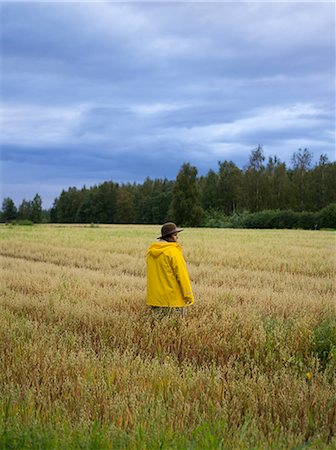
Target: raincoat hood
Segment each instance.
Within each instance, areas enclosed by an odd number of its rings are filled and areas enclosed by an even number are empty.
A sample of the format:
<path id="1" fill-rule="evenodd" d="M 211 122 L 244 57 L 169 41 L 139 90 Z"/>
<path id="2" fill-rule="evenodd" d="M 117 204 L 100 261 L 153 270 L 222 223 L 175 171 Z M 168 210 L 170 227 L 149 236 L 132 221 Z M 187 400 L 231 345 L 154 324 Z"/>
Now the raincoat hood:
<path id="1" fill-rule="evenodd" d="M 182 251 L 182 250 L 181 246 L 177 243 L 173 242 L 161 242 L 157 243 L 153 243 L 149 248 L 147 253 L 155 258 L 159 257 L 160 255 L 168 250 L 173 247 L 174 247 L 179 250 Z"/>

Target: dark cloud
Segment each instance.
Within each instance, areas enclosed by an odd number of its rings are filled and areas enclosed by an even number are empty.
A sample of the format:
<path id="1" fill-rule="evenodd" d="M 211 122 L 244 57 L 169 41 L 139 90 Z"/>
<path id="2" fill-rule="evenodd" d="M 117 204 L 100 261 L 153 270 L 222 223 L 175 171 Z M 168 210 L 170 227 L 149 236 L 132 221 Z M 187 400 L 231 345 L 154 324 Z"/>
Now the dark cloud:
<path id="1" fill-rule="evenodd" d="M 1 81 L 2 111 L 2 196 L 13 196 L 17 202 L 38 186 L 49 207 L 62 188 L 99 183 L 107 179 L 123 182 L 142 181 L 146 176 L 175 178 L 181 164 L 188 161 L 197 166 L 201 174 L 217 167 L 218 160 L 229 159 L 241 166 L 247 164 L 249 151 L 261 143 L 267 155 L 276 154 L 287 163 L 298 147 L 308 147 L 317 158 L 322 152 L 334 159 L 335 4 L 327 3 L 292 2 L 266 3 L 250 2 L 236 3 L 131 3 L 97 2 L 85 3 L 14 3 L 1 4 L 1 50 L 2 68 Z"/>

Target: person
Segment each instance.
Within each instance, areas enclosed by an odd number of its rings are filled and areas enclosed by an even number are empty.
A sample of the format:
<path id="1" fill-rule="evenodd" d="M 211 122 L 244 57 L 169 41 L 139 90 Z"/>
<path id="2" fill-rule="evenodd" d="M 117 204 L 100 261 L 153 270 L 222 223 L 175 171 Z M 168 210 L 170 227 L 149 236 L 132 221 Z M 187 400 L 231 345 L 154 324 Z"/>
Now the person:
<path id="1" fill-rule="evenodd" d="M 183 229 L 177 227 L 175 223 L 171 222 L 166 222 L 161 229 L 161 236 L 157 238 L 159 242 L 154 243 L 149 246 L 146 258 L 147 274 L 147 298 L 146 303 L 154 309 L 162 313 L 169 313 L 173 311 L 181 312 L 182 316 L 186 316 L 186 308 L 194 303 L 194 298 L 189 276 L 184 258 L 182 252 L 182 248 L 178 242 L 178 235 Z"/>

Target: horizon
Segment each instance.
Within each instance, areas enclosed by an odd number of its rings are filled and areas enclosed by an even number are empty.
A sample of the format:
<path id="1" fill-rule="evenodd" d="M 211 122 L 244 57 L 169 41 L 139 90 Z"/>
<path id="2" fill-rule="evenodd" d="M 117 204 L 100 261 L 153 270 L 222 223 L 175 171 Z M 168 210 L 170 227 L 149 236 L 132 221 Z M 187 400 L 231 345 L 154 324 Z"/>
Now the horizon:
<path id="1" fill-rule="evenodd" d="M 153 181 L 157 180 L 176 181 L 177 172 L 175 178 L 159 177 L 153 177 L 147 176 L 142 180 L 133 180 L 120 182 L 112 179 L 103 180 L 97 183 L 94 183 L 90 185 L 85 184 L 81 185 L 75 185 L 71 184 L 63 187 L 52 201 L 46 206 L 42 195 L 38 192 L 34 193 L 31 198 L 25 197 L 16 201 L 14 198 L 10 197 L 14 202 L 15 206 L 18 208 L 23 201 L 32 201 L 34 196 L 37 194 L 41 196 L 42 202 L 42 208 L 44 211 L 48 211 L 52 208 L 55 201 L 59 199 L 59 197 L 64 190 L 66 192 L 73 188 L 80 190 L 85 189 L 89 190 L 95 187 L 109 182 L 117 184 L 121 186 L 130 184 L 131 185 L 141 185 L 148 179 Z M 196 166 L 197 172 L 197 178 L 207 175 L 209 171 L 213 170 L 214 172 L 218 173 L 218 167 L 216 169 L 212 167 L 208 169 L 206 173 L 201 173 Z M 313 170 L 318 164 L 318 159 L 314 159 L 314 155 L 311 154 L 312 159 L 310 166 L 307 170 Z M 265 155 L 263 152 L 264 158 L 264 166 L 266 167 L 270 157 L 274 158 L 278 155 Z M 285 164 L 286 170 L 287 171 L 293 170 L 292 160 L 288 165 L 285 161 L 280 161 L 278 162 Z M 248 162 L 242 166 L 236 165 L 242 172 L 248 168 Z M 217 167 L 220 163 L 227 162 L 234 162 L 229 160 L 217 161 Z M 184 162 L 181 166 L 178 171 L 180 170 L 183 164 L 189 164 L 189 162 Z M 9 198 L 8 197 L 1 198 L 1 203 L 5 198 Z M 336 161 L 327 161 L 330 163 L 334 163 Z"/>

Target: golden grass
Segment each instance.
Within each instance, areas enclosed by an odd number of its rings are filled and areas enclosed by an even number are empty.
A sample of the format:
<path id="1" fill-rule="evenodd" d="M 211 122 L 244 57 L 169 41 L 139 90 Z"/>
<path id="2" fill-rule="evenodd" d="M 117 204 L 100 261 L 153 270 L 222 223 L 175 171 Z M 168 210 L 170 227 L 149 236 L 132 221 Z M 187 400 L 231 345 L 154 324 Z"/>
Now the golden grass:
<path id="1" fill-rule="evenodd" d="M 1 442 L 7 442 L 9 430 L 20 434 L 15 425 L 63 430 L 66 423 L 70 432 L 97 423 L 107 439 L 100 446 L 114 449 L 120 432 L 126 438 L 120 446 L 143 448 L 159 445 L 163 436 L 167 436 L 167 448 L 185 448 L 189 445 L 212 448 L 290 447 L 310 443 L 317 449 L 335 446 L 336 388 L 336 350 L 331 348 L 328 363 L 323 366 L 314 349 L 314 332 L 321 324 L 335 321 L 335 233 L 328 232 L 280 230 L 276 231 L 188 229 L 180 235 L 192 282 L 196 301 L 185 320 L 175 317 L 158 319 L 149 312 L 145 304 L 145 256 L 148 245 L 158 236 L 159 226 L 56 226 L 4 227 L 0 228 L 1 250 L 0 329 L 0 392 L 2 425 L 7 433 Z M 64 445 L 61 430 L 55 447 Z"/>

